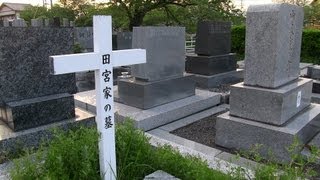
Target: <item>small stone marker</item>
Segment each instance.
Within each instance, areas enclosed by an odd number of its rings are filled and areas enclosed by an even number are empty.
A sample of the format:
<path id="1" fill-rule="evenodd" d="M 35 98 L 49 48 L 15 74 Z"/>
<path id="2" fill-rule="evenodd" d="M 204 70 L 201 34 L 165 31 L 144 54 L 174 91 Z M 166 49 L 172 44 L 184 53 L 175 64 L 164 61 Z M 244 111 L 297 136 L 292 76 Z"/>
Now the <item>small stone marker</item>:
<path id="1" fill-rule="evenodd" d="M 300 71 L 299 67 L 301 47 L 301 42 L 303 23 L 303 8 L 288 4 L 276 4 L 270 5 L 249 6 L 247 13 L 246 46 L 245 68 L 251 71 L 245 71 L 244 81 L 245 85 L 265 87 L 268 88 L 276 88 L 298 78 Z M 288 34 L 287 30 L 291 30 Z"/>
<path id="2" fill-rule="evenodd" d="M 146 51 L 141 49 L 137 49 L 116 51 L 112 51 L 112 35 L 111 16 L 93 16 L 94 38 L 94 52 L 90 53 L 76 54 L 60 56 L 51 56 L 50 60 L 53 70 L 54 75 L 85 71 L 95 70 L 95 76 L 97 101 L 96 105 L 97 109 L 97 114 L 96 119 L 98 131 L 101 133 L 101 139 L 99 143 L 100 161 L 100 171 L 103 179 L 116 179 L 116 166 L 115 143 L 114 115 L 113 96 L 113 81 L 112 70 L 114 66 L 122 66 L 142 63 L 146 63 Z"/>

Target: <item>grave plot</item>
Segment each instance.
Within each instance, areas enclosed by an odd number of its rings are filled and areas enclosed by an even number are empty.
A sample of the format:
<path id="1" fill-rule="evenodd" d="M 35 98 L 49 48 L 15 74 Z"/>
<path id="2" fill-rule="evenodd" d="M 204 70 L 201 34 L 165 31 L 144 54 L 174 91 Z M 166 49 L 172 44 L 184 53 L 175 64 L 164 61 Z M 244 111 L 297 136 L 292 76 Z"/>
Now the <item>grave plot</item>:
<path id="1" fill-rule="evenodd" d="M 220 88 L 222 87 L 242 81 L 243 77 L 243 69 L 237 69 L 237 63 L 236 58 L 234 53 L 230 53 L 231 51 L 231 22 L 222 22 L 208 21 L 198 22 L 197 29 L 195 51 L 196 54 L 188 54 L 186 59 L 186 72 L 194 75 L 192 77 L 198 87 L 206 89 L 210 89 L 214 88 L 219 91 L 218 87 L 222 90 L 226 88 Z"/>
<path id="2" fill-rule="evenodd" d="M 205 90 L 195 89 L 195 84 L 192 78 L 193 75 L 184 74 L 185 66 L 185 29 L 181 27 L 135 27 L 133 33 L 133 48 L 145 48 L 147 52 L 147 64 L 135 65 L 131 67 L 132 78 L 123 79 L 119 80 L 118 84 L 115 88 L 114 96 L 116 103 L 115 102 L 116 119 L 120 121 L 129 117 L 133 119 L 138 127 L 144 130 L 149 130 L 154 128 L 181 118 L 220 104 L 221 95 L 217 93 L 211 92 Z M 77 106 L 95 113 L 96 98 L 92 91 L 90 92 L 84 92 L 76 94 L 75 97 Z"/>
<path id="3" fill-rule="evenodd" d="M 78 124 L 85 124 L 90 125 L 94 124 L 94 116 L 77 108 L 75 108 L 73 94 L 76 93 L 75 74 L 69 74 L 57 76 L 50 75 L 49 56 L 57 54 L 67 54 L 72 53 L 73 41 L 73 29 L 69 27 L 61 28 L 53 24 L 49 24 L 50 28 L 38 26 L 34 27 L 0 27 L 0 126 L 0 154 L 7 153 L 15 153 L 18 148 L 38 147 L 42 139 L 50 138 L 51 134 L 50 128 L 55 127 L 59 127 L 66 129 L 76 126 Z M 57 22 L 50 19 L 50 22 Z"/>
<path id="4" fill-rule="evenodd" d="M 287 4 L 279 4 L 277 5 L 270 5 L 250 6 L 247 13 L 246 52 L 246 69 L 244 79 L 244 83 L 239 83 L 231 86 L 230 103 L 229 111 L 217 116 L 209 113 L 205 116 L 199 117 L 197 123 L 187 126 L 197 120 L 187 120 L 183 122 L 168 124 L 150 132 L 151 133 L 168 138 L 168 132 L 199 142 L 202 142 L 221 151 L 231 152 L 235 150 L 248 152 L 256 145 L 263 145 L 256 151 L 266 159 L 273 159 L 279 162 L 287 162 L 291 160 L 291 152 L 287 149 L 294 143 L 297 138 L 302 145 L 308 147 L 312 145 L 320 147 L 319 139 L 320 125 L 319 127 L 320 111 L 320 106 L 316 104 L 311 104 L 312 80 L 299 77 L 300 68 L 299 67 L 301 40 L 303 17 L 303 11 L 300 7 Z M 303 149 L 299 146 L 294 149 L 293 153 L 298 153 L 308 154 L 310 149 L 307 148 Z"/>

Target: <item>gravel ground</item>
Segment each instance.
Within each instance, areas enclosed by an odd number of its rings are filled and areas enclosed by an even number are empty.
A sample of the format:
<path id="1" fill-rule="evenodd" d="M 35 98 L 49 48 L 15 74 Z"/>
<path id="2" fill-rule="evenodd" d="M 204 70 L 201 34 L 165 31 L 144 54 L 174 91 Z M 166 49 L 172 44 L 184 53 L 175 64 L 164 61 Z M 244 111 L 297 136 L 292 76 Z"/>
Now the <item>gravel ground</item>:
<path id="1" fill-rule="evenodd" d="M 215 144 L 215 133 L 216 133 L 215 129 L 216 119 L 218 115 L 216 114 L 200 120 L 181 128 L 175 130 L 171 132 L 171 133 L 184 138 L 187 139 L 209 146 L 214 148 L 221 149 L 224 151 L 230 152 L 230 150 L 221 147 L 217 147 Z"/>
<path id="2" fill-rule="evenodd" d="M 193 123 L 181 128 L 175 130 L 171 132 L 169 133 L 171 133 L 184 138 L 190 140 L 218 149 L 231 153 L 237 153 L 233 150 L 228 149 L 215 145 L 215 133 L 216 133 L 215 129 L 216 119 L 218 115 L 214 115 L 209 117 L 205 118 Z M 311 166 L 317 171 L 318 176 L 313 179 L 320 179 L 320 165 L 313 165 L 315 166 Z"/>

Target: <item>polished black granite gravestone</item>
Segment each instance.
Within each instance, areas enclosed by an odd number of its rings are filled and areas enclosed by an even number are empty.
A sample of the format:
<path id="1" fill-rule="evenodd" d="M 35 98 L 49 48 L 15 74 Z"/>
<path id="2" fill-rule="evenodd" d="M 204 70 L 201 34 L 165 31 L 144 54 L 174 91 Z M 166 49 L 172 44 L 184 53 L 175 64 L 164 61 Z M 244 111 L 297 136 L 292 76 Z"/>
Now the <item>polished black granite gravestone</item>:
<path id="1" fill-rule="evenodd" d="M 204 21 L 199 21 L 197 27 L 196 40 L 195 49 L 195 53 L 199 55 L 211 56 L 227 54 L 231 52 L 231 22 L 226 22 Z"/>
<path id="2" fill-rule="evenodd" d="M 188 54 L 186 60 L 185 65 L 185 69 L 187 73 L 195 74 L 194 79 L 196 82 L 198 87 L 205 88 L 209 88 L 218 87 L 223 84 L 228 84 L 242 81 L 242 70 L 236 71 L 237 65 L 235 54 L 230 53 L 231 49 L 231 22 L 225 22 L 205 21 L 203 22 L 199 22 L 197 28 L 197 34 L 195 50 L 195 54 Z"/>
<path id="3" fill-rule="evenodd" d="M 13 130 L 21 130 L 49 123 L 74 117 L 74 106 L 72 94 L 76 93 L 75 78 L 74 74 L 61 75 L 57 76 L 50 75 L 49 66 L 49 61 L 48 57 L 52 55 L 63 54 L 68 54 L 72 53 L 73 41 L 73 30 L 70 28 L 44 28 L 34 27 L 20 28 L 4 27 L 0 29 L 0 99 L 1 119 L 10 125 Z"/>
<path id="4" fill-rule="evenodd" d="M 185 28 L 181 27 L 138 27 L 133 29 L 133 48 L 137 48 L 146 49 L 147 63 L 132 66 L 131 70 L 133 78 L 127 79 L 122 79 L 118 81 L 118 86 L 119 102 L 131 106 L 137 107 L 141 109 L 147 109 L 181 99 L 191 96 L 195 94 L 195 83 L 192 81 L 191 76 L 184 75 L 185 63 Z"/>
<path id="5" fill-rule="evenodd" d="M 237 67 L 236 59 L 235 54 L 224 54 L 226 55 L 210 56 L 203 56 L 191 55 L 187 56 L 186 71 L 189 72 L 197 74 L 206 75 L 210 76 L 213 75 L 231 71 L 234 71 Z"/>

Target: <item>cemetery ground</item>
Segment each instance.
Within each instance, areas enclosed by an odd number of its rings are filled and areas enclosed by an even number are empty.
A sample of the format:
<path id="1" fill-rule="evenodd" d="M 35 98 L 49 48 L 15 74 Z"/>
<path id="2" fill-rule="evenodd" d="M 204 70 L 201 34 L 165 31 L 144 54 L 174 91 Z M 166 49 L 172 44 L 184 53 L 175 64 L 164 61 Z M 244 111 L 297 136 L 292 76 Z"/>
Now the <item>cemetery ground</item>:
<path id="1" fill-rule="evenodd" d="M 170 145 L 165 145 L 168 141 L 164 143 L 154 138 L 152 134 L 157 134 L 156 131 L 148 133 L 142 131 L 134 128 L 132 120 L 128 120 L 123 123 L 119 123 L 116 128 L 116 143 L 118 179 L 140 179 L 153 172 L 160 169 L 180 179 L 250 179 L 254 177 L 257 179 L 294 179 L 315 177 L 315 172 L 311 171 L 320 167 L 312 165 L 315 159 L 303 160 L 299 157 L 295 157 L 295 162 L 292 162 L 287 165 L 282 165 L 272 162 L 263 160 L 254 150 L 249 154 L 239 153 L 231 159 L 231 156 L 225 157 L 234 162 L 242 160 L 242 166 L 236 166 L 228 165 L 224 168 L 225 164 L 221 161 L 214 166 L 209 159 L 205 161 L 201 155 L 189 154 L 187 148 L 182 148 L 176 145 L 172 139 Z M 67 132 L 57 129 L 51 129 L 54 133 L 54 138 L 49 141 L 43 141 L 39 149 L 25 149 L 18 154 L 9 166 L 11 179 L 100 179 L 99 166 L 99 155 L 98 146 L 99 134 L 94 126 L 88 127 L 81 126 L 74 128 Z M 198 134 L 193 129 L 203 130 L 202 124 L 208 125 L 208 123 L 214 116 L 201 120 L 184 128 L 189 129 L 189 133 L 195 133 L 194 136 L 208 134 L 208 130 Z M 250 158 L 261 163 L 253 165 L 253 161 L 245 163 L 244 158 Z M 170 125 L 161 129 L 169 129 L 178 125 Z M 181 129 L 177 129 L 175 134 L 182 134 Z M 219 170 L 211 169 L 214 167 Z M 4 178 L 3 173 L 0 177 Z M 251 172 L 249 169 L 255 169 Z"/>

